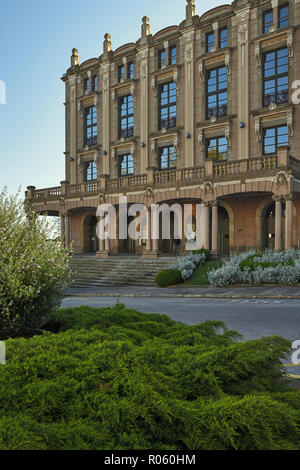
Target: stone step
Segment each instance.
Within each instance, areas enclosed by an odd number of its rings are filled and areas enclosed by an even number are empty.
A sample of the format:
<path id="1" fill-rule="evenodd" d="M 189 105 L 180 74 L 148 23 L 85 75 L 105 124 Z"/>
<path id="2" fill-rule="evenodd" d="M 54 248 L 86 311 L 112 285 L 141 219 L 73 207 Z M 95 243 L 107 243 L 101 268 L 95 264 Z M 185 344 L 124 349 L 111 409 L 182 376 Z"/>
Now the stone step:
<path id="1" fill-rule="evenodd" d="M 148 286 L 155 286 L 154 280 L 156 276 L 160 271 L 169 267 L 175 259 L 174 257 L 166 257 L 153 260 L 147 260 L 136 257 L 132 258 L 122 257 L 99 258 L 82 256 L 75 256 L 71 263 L 71 268 L 73 272 L 73 280 L 72 287 L 100 287 L 121 286 L 129 285 Z"/>

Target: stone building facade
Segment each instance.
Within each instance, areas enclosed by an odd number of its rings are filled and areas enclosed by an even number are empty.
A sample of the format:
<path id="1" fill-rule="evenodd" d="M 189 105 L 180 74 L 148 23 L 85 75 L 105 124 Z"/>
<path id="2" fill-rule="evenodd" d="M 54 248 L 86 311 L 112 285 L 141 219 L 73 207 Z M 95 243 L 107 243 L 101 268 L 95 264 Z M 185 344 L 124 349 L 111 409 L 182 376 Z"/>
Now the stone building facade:
<path id="1" fill-rule="evenodd" d="M 154 203 L 192 204 L 194 215 L 196 204 L 202 205 L 202 231 L 204 247 L 217 252 L 237 252 L 252 248 L 273 248 L 277 250 L 300 246 L 300 107 L 297 103 L 297 79 L 300 80 L 300 0 L 240 0 L 211 10 L 199 17 L 193 0 L 187 0 L 185 20 L 178 26 L 170 26 L 152 35 L 148 17 L 142 19 L 141 36 L 137 41 L 113 50 L 111 36 L 106 33 L 101 56 L 80 63 L 77 48 L 72 51 L 71 66 L 62 77 L 66 92 L 66 126 L 65 179 L 58 187 L 43 189 L 28 187 L 25 199 L 35 212 L 61 216 L 65 242 L 73 241 L 76 253 L 97 252 L 99 256 L 125 252 L 156 256 L 171 251 L 173 241 L 148 239 L 130 240 L 97 240 L 95 234 L 97 206 L 104 202 L 118 206 L 120 196 L 127 196 L 129 204 L 142 203 L 149 207 Z M 180 250 L 186 246 L 184 239 Z"/>

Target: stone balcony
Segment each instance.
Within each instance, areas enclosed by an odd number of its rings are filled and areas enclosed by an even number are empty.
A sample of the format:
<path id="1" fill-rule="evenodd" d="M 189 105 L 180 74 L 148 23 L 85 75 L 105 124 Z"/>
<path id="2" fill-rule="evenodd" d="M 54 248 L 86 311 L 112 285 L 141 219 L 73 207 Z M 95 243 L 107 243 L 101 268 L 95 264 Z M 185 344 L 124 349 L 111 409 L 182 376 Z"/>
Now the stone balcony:
<path id="1" fill-rule="evenodd" d="M 68 200 L 74 198 L 96 195 L 102 193 L 107 194 L 124 193 L 128 193 L 153 187 L 155 189 L 173 187 L 175 186 L 186 187 L 193 184 L 202 184 L 206 182 L 229 182 L 237 177 L 251 179 L 274 176 L 280 171 L 285 171 L 297 178 L 300 178 L 300 162 L 289 155 L 287 148 L 281 148 L 276 155 L 253 158 L 245 160 L 238 160 L 221 163 L 217 163 L 212 160 L 206 162 L 204 167 L 187 168 L 164 171 L 160 171 L 152 168 L 148 169 L 146 174 L 136 175 L 119 178 L 110 178 L 106 175 L 100 176 L 99 180 L 77 184 L 70 184 L 66 181 L 62 182 L 60 186 L 44 189 L 37 189 L 32 186 L 27 188 L 26 194 L 26 198 L 31 204 L 42 203 L 59 199 L 61 197 Z"/>

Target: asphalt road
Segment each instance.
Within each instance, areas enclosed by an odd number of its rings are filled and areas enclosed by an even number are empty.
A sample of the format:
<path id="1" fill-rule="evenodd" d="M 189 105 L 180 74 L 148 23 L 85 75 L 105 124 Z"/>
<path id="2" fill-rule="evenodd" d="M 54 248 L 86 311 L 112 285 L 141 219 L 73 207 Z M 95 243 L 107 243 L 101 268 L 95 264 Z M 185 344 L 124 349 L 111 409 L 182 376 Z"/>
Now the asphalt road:
<path id="1" fill-rule="evenodd" d="M 223 321 L 229 329 L 233 329 L 238 331 L 243 335 L 245 340 L 259 338 L 263 336 L 278 335 L 285 337 L 291 341 L 300 340 L 300 300 L 274 300 L 252 299 L 248 300 L 200 299 L 175 298 L 177 299 L 163 298 L 136 298 L 128 299 L 106 298 L 78 298 L 66 297 L 63 302 L 62 307 L 73 307 L 83 305 L 98 307 L 115 305 L 117 301 L 124 303 L 127 307 L 136 309 L 144 313 L 158 313 L 165 314 L 175 320 L 191 325 L 200 323 L 209 320 L 216 320 Z"/>

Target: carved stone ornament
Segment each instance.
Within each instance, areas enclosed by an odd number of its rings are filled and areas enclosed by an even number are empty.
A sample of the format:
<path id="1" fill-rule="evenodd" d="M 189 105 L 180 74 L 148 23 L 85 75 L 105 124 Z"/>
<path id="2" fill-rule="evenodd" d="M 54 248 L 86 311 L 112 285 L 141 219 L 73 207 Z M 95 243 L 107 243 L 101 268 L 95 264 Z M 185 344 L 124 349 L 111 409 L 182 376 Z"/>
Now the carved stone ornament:
<path id="1" fill-rule="evenodd" d="M 291 140 L 294 136 L 293 119 L 293 114 L 292 112 L 288 114 L 287 119 L 287 124 L 289 131 L 289 137 Z"/>
<path id="2" fill-rule="evenodd" d="M 205 145 L 204 138 L 204 134 L 203 130 L 200 130 L 198 136 L 198 141 L 200 145 L 201 151 L 204 150 Z"/>
<path id="3" fill-rule="evenodd" d="M 79 64 L 79 59 L 78 50 L 75 48 L 74 47 L 72 51 L 71 62 L 71 67 L 78 66 Z"/>
<path id="4" fill-rule="evenodd" d="M 117 94 L 116 90 L 113 90 L 112 93 L 112 98 L 114 106 L 117 107 L 118 102 L 117 98 Z"/>
<path id="5" fill-rule="evenodd" d="M 178 158 L 180 152 L 179 143 L 179 134 L 176 134 L 175 138 L 174 136 L 174 147 Z"/>
<path id="6" fill-rule="evenodd" d="M 204 193 L 208 195 L 208 194 L 212 194 L 214 191 L 214 186 L 212 182 L 207 182 L 205 183 L 204 184 Z"/>
<path id="7" fill-rule="evenodd" d="M 154 192 L 153 188 L 149 187 L 146 190 L 145 196 L 147 200 L 154 200 Z"/>
<path id="8" fill-rule="evenodd" d="M 200 75 L 200 80 L 201 86 L 204 90 L 205 84 L 205 69 L 203 61 L 200 61 L 198 70 Z"/>
<path id="9" fill-rule="evenodd" d="M 102 205 L 100 204 L 105 204 L 106 202 L 106 197 L 104 193 L 100 193 L 98 197 L 99 204 Z"/>
<path id="10" fill-rule="evenodd" d="M 284 186 L 288 186 L 288 177 L 286 173 L 285 172 L 281 172 L 277 174 L 276 179 L 276 184 L 278 188 Z"/>
<path id="11" fill-rule="evenodd" d="M 259 146 L 261 143 L 262 136 L 261 135 L 261 123 L 260 118 L 257 118 L 255 121 L 255 125 L 256 141 Z"/>
<path id="12" fill-rule="evenodd" d="M 227 126 L 226 124 L 225 131 L 225 136 L 227 143 L 228 147 L 231 147 L 231 142 L 232 144 L 231 137 L 231 126 L 229 123 Z"/>
<path id="13" fill-rule="evenodd" d="M 239 42 L 240 45 L 244 45 L 247 41 L 248 39 L 248 28 L 247 24 L 241 24 L 239 28 L 239 34 L 238 38 Z"/>
<path id="14" fill-rule="evenodd" d="M 151 150 L 154 156 L 154 159 L 157 160 L 157 145 L 155 140 L 154 139 L 151 143 Z"/>
<path id="15" fill-rule="evenodd" d="M 117 167 L 118 163 L 117 153 L 115 148 L 113 148 L 111 152 L 113 164 L 114 164 L 114 167 Z"/>

